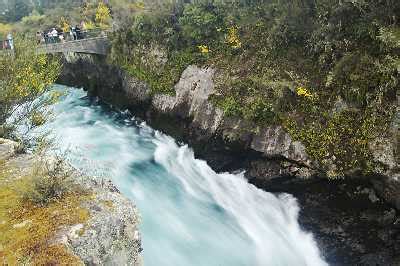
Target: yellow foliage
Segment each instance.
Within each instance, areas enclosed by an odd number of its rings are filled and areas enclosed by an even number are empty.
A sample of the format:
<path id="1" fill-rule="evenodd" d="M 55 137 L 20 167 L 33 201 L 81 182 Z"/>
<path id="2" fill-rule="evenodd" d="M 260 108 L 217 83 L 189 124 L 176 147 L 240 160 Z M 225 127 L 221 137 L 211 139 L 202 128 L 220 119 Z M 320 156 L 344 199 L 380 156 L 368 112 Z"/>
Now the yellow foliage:
<path id="1" fill-rule="evenodd" d="M 98 5 L 96 12 L 95 19 L 96 23 L 101 27 L 107 27 L 109 24 L 111 19 L 111 15 L 110 10 L 103 2 L 100 2 Z"/>
<path id="2" fill-rule="evenodd" d="M 309 90 L 303 87 L 298 87 L 296 90 L 296 92 L 298 96 L 307 97 L 312 97 L 312 95 L 309 91 Z"/>
<path id="3" fill-rule="evenodd" d="M 228 33 L 226 37 L 226 41 L 231 47 L 236 49 L 241 47 L 242 45 L 242 43 L 241 43 L 238 31 L 238 28 L 234 26 L 232 26 L 228 29 Z"/>
<path id="4" fill-rule="evenodd" d="M 96 28 L 95 24 L 91 21 L 89 20 L 88 20 L 84 22 L 83 25 L 83 29 L 86 30 L 91 30 Z"/>
<path id="5" fill-rule="evenodd" d="M 199 45 L 198 48 L 201 53 L 205 54 L 209 53 L 209 49 L 208 46 L 204 45 Z"/>
<path id="6" fill-rule="evenodd" d="M 71 27 L 70 25 L 65 17 L 61 17 L 60 22 L 60 26 L 64 33 L 66 33 L 70 31 L 70 27 Z"/>
<path id="7" fill-rule="evenodd" d="M 8 24 L 6 24 L 0 23 L 0 39 L 5 39 L 7 34 L 12 31 L 12 25 Z"/>
<path id="8" fill-rule="evenodd" d="M 32 125 L 36 126 L 40 126 L 44 124 L 46 122 L 46 118 L 44 114 L 43 113 L 38 111 L 34 111 L 31 115 L 30 119 L 32 124 Z"/>

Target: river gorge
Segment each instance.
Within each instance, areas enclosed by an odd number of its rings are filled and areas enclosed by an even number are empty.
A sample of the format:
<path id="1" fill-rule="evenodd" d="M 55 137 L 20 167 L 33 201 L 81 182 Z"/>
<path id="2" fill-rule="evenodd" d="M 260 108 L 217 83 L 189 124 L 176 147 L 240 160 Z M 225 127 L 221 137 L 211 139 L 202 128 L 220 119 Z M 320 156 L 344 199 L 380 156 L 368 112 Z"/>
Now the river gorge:
<path id="1" fill-rule="evenodd" d="M 215 173 L 204 161 L 195 159 L 193 152 L 187 145 L 177 142 L 172 138 L 151 128 L 127 112 L 116 111 L 88 97 L 86 92 L 81 89 L 56 86 L 56 89 L 64 94 L 58 103 L 51 107 L 54 118 L 42 127 L 38 128 L 35 132 L 52 132 L 48 137 L 54 140 L 53 147 L 55 151 L 66 155 L 72 165 L 90 175 L 102 178 L 110 178 L 122 193 L 137 204 L 141 217 L 141 229 L 144 261 L 144 265 L 327 265 L 322 258 L 312 234 L 301 229 L 298 222 L 299 207 L 295 198 L 288 194 L 273 194 L 263 191 L 248 183 L 243 174 Z"/>
<path id="2" fill-rule="evenodd" d="M 255 130 L 255 125 L 234 117 L 224 117 L 223 113 L 210 102 L 210 95 L 215 94 L 214 69 L 189 66 L 183 73 L 179 81 L 175 86 L 176 95 L 152 94 L 147 84 L 131 76 L 119 68 L 109 64 L 101 57 L 88 55 L 68 54 L 64 57 L 63 71 L 58 83 L 85 89 L 90 98 L 99 100 L 114 110 L 128 110 L 140 121 L 144 121 L 153 128 L 171 136 L 179 143 L 186 143 L 193 149 L 194 157 L 204 160 L 217 173 L 239 173 L 258 188 L 265 191 L 279 194 L 286 193 L 293 195 L 299 201 L 298 220 L 301 228 L 313 234 L 322 258 L 330 265 L 389 265 L 396 265 L 399 261 L 400 247 L 399 220 L 396 210 L 399 184 L 396 180 L 396 168 L 391 168 L 393 157 L 377 149 L 377 159 L 388 165 L 386 174 L 367 178 L 360 176 L 355 172 L 345 179 L 327 180 L 321 172 L 316 171 L 302 144 L 294 140 L 280 127 L 265 127 Z M 195 189 L 192 183 L 183 182 L 184 186 L 190 188 L 192 193 L 201 193 L 205 190 L 213 194 L 212 187 Z M 264 215 L 258 212 L 270 211 L 264 206 L 256 211 L 257 215 Z M 188 170 L 175 168 L 179 172 Z M 262 241 L 269 241 L 262 235 Z M 255 224 L 251 224 L 250 228 L 254 229 Z M 180 158 L 175 153 L 176 161 Z M 395 131 L 397 123 L 393 123 Z"/>
<path id="3" fill-rule="evenodd" d="M 281 0 L 229 1 L 211 0 L 158 1 L 152 0 L 0 0 L 0 163 L 0 265 L 247 266 L 400 266 L 400 1 L 303 1 Z"/>

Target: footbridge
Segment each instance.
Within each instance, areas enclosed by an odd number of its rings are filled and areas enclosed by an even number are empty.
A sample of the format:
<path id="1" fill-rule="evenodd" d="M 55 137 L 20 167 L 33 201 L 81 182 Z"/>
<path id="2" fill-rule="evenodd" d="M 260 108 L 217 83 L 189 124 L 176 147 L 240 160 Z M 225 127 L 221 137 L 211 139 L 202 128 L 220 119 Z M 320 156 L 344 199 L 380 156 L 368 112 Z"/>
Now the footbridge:
<path id="1" fill-rule="evenodd" d="M 59 39 L 50 38 L 46 40 L 44 44 L 39 45 L 38 50 L 39 53 L 51 54 L 60 53 L 78 53 L 95 54 L 106 55 L 108 51 L 110 44 L 107 36 L 108 32 L 100 30 L 92 30 L 90 31 L 84 31 L 78 34 L 75 40 L 69 33 L 64 35 L 64 37 L 61 42 Z"/>
<path id="2" fill-rule="evenodd" d="M 92 54 L 107 55 L 110 46 L 110 42 L 108 39 L 106 31 L 92 30 L 94 31 L 82 31 L 79 35 L 73 36 L 68 33 L 61 33 L 56 37 L 42 37 L 40 43 L 37 47 L 37 52 L 40 54 L 72 53 L 79 53 Z M 13 54 L 12 48 L 8 45 L 8 41 L 5 41 L 3 47 L 0 47 L 0 53 L 6 53 Z"/>
<path id="3" fill-rule="evenodd" d="M 110 44 L 109 39 L 105 36 L 97 37 L 79 40 L 69 41 L 61 43 L 53 43 L 40 45 L 38 48 L 38 53 L 52 54 L 59 53 L 78 53 L 95 54 L 106 55 L 108 51 Z"/>

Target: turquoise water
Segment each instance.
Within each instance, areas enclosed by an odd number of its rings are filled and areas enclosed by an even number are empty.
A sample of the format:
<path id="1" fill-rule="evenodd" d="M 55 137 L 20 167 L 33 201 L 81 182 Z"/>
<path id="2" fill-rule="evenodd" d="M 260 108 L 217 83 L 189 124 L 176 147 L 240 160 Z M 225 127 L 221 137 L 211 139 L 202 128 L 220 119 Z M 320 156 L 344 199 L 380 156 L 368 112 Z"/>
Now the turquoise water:
<path id="1" fill-rule="evenodd" d="M 71 163 L 85 173 L 103 178 L 110 178 L 123 194 L 137 204 L 141 217 L 141 230 L 143 245 L 144 264 L 150 266 L 217 266 L 288 265 L 292 266 L 311 265 L 327 265 L 321 257 L 311 234 L 301 231 L 297 221 L 299 208 L 295 199 L 289 195 L 276 196 L 258 189 L 248 183 L 241 174 L 217 174 L 204 161 L 195 159 L 190 147 L 178 143 L 172 138 L 152 129 L 126 113 L 120 113 L 90 101 L 83 90 L 58 86 L 58 90 L 67 92 L 57 104 L 51 107 L 55 118 L 39 130 L 51 129 L 50 137 L 55 140 L 54 149 L 66 155 Z"/>

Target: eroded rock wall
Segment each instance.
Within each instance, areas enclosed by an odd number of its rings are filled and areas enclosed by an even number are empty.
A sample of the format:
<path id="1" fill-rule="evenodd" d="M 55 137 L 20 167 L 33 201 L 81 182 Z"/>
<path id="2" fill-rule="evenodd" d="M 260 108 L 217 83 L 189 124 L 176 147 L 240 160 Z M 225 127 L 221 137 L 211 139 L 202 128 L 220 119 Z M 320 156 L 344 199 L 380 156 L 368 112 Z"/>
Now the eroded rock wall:
<path id="1" fill-rule="evenodd" d="M 325 174 L 319 168 L 318 163 L 312 160 L 307 154 L 305 146 L 300 142 L 294 141 L 288 133 L 280 126 L 261 126 L 237 117 L 226 117 L 221 110 L 212 103 L 210 96 L 215 92 L 214 80 L 215 70 L 211 68 L 200 68 L 196 66 L 189 66 L 183 73 L 179 81 L 175 86 L 175 96 L 157 94 L 153 95 L 147 85 L 115 67 L 108 65 L 104 58 L 82 55 L 72 54 L 66 56 L 61 83 L 86 88 L 91 95 L 98 96 L 104 101 L 122 109 L 129 109 L 137 116 L 145 120 L 153 127 L 191 145 L 194 149 L 197 156 L 206 160 L 215 170 L 220 171 L 246 169 L 249 176 L 253 178 L 268 179 L 283 176 L 307 177 Z M 398 116 L 393 123 L 392 134 L 393 138 L 383 139 L 370 144 L 370 148 L 376 161 L 381 167 L 376 169 L 376 175 L 370 179 L 375 186 L 379 195 L 400 209 L 400 190 L 398 145 L 399 120 Z"/>

